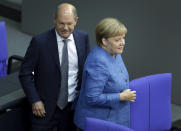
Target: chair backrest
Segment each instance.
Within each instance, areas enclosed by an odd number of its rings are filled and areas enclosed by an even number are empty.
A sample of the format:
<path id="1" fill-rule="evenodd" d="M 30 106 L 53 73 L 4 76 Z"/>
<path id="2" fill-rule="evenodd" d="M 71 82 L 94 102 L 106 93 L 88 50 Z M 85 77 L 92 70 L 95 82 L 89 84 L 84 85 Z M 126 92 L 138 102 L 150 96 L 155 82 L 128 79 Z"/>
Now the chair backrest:
<path id="1" fill-rule="evenodd" d="M 162 73 L 164 74 L 160 74 L 152 75 L 136 79 L 130 82 L 130 89 L 135 90 L 136 90 L 136 101 L 135 103 L 131 103 L 131 128 L 136 131 L 165 131 L 170 129 L 171 127 L 171 81 L 172 77 L 171 73 Z"/>
<path id="2" fill-rule="evenodd" d="M 7 42 L 6 31 L 5 22 L 0 22 L 0 77 L 5 76 L 6 76 L 6 61 L 8 58 L 8 49 Z"/>
<path id="3" fill-rule="evenodd" d="M 133 130 L 124 126 L 117 124 L 111 122 L 98 119 L 94 118 L 86 118 L 85 130 L 83 131 L 133 131 Z"/>

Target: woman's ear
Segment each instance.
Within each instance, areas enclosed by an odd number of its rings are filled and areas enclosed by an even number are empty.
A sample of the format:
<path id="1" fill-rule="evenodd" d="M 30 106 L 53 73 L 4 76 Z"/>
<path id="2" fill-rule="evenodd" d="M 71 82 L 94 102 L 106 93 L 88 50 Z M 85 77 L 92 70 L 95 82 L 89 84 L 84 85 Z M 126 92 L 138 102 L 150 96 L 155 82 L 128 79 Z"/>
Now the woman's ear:
<path id="1" fill-rule="evenodd" d="M 102 42 L 103 46 L 107 46 L 107 42 L 106 38 L 102 38 Z"/>

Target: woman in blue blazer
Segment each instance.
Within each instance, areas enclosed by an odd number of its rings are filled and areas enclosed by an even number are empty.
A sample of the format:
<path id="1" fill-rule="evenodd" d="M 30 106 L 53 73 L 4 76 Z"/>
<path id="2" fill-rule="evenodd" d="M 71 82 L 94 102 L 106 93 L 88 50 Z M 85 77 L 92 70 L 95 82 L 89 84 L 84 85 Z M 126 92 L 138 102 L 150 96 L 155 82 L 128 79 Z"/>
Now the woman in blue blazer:
<path id="1" fill-rule="evenodd" d="M 77 105 L 74 117 L 74 121 L 77 126 L 81 129 L 85 128 L 85 117 L 91 117 L 109 121 L 123 125 L 129 127 L 130 121 L 130 106 L 129 102 L 133 102 L 136 98 L 136 92 L 129 89 L 129 77 L 128 73 L 121 56 L 123 49 L 125 45 L 125 35 L 127 31 L 126 27 L 116 19 L 112 18 L 106 18 L 101 20 L 96 27 L 96 39 L 97 43 L 87 58 L 84 68 L 83 75 L 82 85 Z"/>

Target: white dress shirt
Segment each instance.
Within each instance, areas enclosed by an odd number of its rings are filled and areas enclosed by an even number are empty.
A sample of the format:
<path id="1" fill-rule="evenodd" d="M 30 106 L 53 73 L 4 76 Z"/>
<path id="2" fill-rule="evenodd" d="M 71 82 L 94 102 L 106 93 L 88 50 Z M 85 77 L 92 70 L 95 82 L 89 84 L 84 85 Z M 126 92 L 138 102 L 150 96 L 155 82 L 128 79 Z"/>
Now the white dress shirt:
<path id="1" fill-rule="evenodd" d="M 77 93 L 75 89 L 77 86 L 78 78 L 77 80 L 78 74 L 78 59 L 76 47 L 74 39 L 72 34 L 67 38 L 68 40 L 67 44 L 68 54 L 69 67 L 68 76 L 68 102 L 72 102 L 76 96 L 76 92 Z M 55 29 L 56 35 L 58 46 L 59 58 L 60 64 L 61 66 L 62 57 L 62 53 L 64 42 L 63 43 L 64 38 L 63 38 L 58 34 L 56 30 Z"/>

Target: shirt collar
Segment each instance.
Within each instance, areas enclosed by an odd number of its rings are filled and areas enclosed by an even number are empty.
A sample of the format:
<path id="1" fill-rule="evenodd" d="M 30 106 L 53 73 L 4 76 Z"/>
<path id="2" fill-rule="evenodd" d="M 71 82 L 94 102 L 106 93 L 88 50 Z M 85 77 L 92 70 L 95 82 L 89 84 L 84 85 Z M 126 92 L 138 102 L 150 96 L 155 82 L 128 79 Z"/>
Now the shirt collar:
<path id="1" fill-rule="evenodd" d="M 56 30 L 57 29 L 55 29 L 57 41 L 59 42 L 64 40 L 64 38 L 60 36 Z M 73 34 L 69 34 L 71 35 L 66 39 L 73 41 Z"/>

